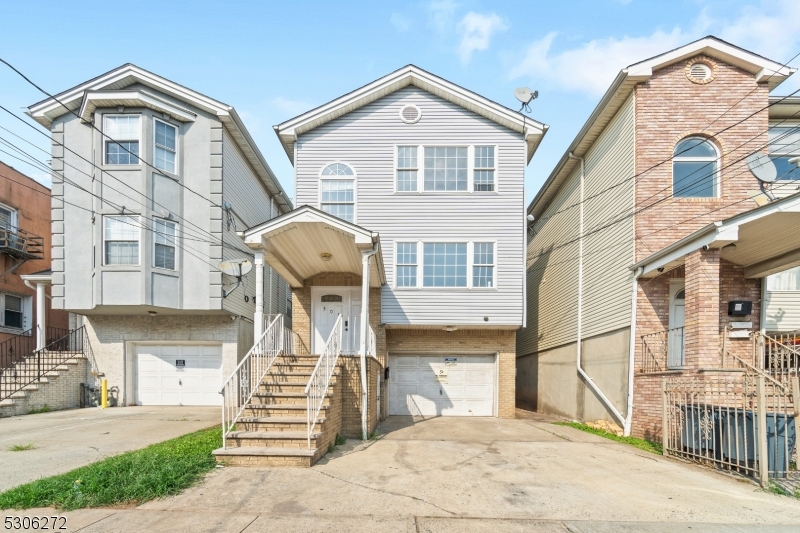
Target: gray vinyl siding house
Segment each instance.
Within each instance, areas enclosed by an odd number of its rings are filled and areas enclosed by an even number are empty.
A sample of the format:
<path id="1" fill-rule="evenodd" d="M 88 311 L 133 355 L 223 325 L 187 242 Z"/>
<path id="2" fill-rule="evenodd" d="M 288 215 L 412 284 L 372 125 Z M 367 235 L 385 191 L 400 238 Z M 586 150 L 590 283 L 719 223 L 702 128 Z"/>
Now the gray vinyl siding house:
<path id="1" fill-rule="evenodd" d="M 246 274 L 237 288 L 236 279 L 220 272 L 221 261 L 254 259 L 238 232 L 251 225 L 292 210 L 291 203 L 232 107 L 129 64 L 55 96 L 69 108 L 68 112 L 53 98 L 30 106 L 30 115 L 52 132 L 53 200 L 53 307 L 82 315 L 94 352 L 98 372 L 106 376 L 119 404 L 219 404 L 219 385 L 253 344 L 253 321 L 256 299 L 263 299 L 268 313 L 286 312 L 287 283 L 272 271 L 268 275 L 272 282 L 262 295 L 255 294 L 254 273 Z M 138 143 L 138 159 L 123 151 L 127 164 L 109 164 L 114 156 L 107 154 L 113 133 L 105 117 L 137 117 L 138 125 L 126 134 Z M 109 242 L 120 240 L 139 257 L 113 258 Z M 156 161 L 156 149 L 172 152 L 175 165 Z M 174 142 L 155 136 L 157 127 L 174 132 Z M 109 217 L 125 217 L 115 231 Z M 154 254 L 174 254 L 174 263 Z M 165 227 L 174 227 L 174 237 L 166 232 Z"/>
<path id="2" fill-rule="evenodd" d="M 342 162 L 354 169 L 356 197 L 354 223 L 380 233 L 387 281 L 382 288 L 381 321 L 390 326 L 452 325 L 519 328 L 523 323 L 523 269 L 524 221 L 521 215 L 524 209 L 523 175 L 526 164 L 526 150 L 519 134 L 442 98 L 414 86 L 408 86 L 299 136 L 297 142 L 296 171 L 296 204 L 320 207 L 320 173 L 331 162 Z M 496 284 L 493 288 L 451 289 L 398 288 L 395 273 L 396 242 L 433 242 L 442 240 L 456 242 L 496 242 Z M 496 191 L 491 192 L 401 192 L 395 190 L 397 146 L 446 146 L 492 145 L 497 149 Z M 406 124 L 399 119 L 398 110 L 407 105 L 416 105 L 423 115 L 417 124 Z M 420 170 L 417 179 L 424 179 Z"/>

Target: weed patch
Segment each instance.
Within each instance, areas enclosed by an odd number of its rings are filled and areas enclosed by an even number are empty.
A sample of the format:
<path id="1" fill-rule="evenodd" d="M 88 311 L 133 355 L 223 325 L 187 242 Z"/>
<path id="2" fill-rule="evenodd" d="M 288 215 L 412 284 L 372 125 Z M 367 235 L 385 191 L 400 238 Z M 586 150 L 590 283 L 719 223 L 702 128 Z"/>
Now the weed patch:
<path id="1" fill-rule="evenodd" d="M 618 435 L 599 429 L 593 428 L 584 424 L 576 422 L 554 422 L 555 425 L 567 426 L 589 433 L 596 435 L 615 441 L 627 444 L 648 452 L 660 455 L 662 454 L 662 444 L 634 437 L 616 436 Z"/>
<path id="2" fill-rule="evenodd" d="M 51 407 L 46 404 L 45 403 L 42 407 L 29 410 L 27 414 L 38 414 L 45 413 L 53 411 Z"/>
<path id="3" fill-rule="evenodd" d="M 8 448 L 8 450 L 13 452 L 26 451 L 36 449 L 36 446 L 32 443 L 28 443 L 30 444 L 20 444 L 12 445 L 12 446 Z"/>

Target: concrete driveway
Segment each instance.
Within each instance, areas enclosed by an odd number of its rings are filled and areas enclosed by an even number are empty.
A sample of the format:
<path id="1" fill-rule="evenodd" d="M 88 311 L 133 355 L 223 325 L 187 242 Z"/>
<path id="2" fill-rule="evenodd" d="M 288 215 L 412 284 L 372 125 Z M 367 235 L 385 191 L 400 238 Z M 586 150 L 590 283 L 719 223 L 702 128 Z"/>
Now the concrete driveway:
<path id="1" fill-rule="evenodd" d="M 584 533 L 637 532 L 795 532 L 800 530 L 800 501 L 764 493 L 755 485 L 551 423 L 548 419 L 535 416 L 516 420 L 439 418 L 427 420 L 392 417 L 380 427 L 380 439 L 366 443 L 351 440 L 310 469 L 248 468 L 235 467 L 213 470 L 202 484 L 176 497 L 154 501 L 133 509 L 100 509 L 67 513 L 70 529 L 90 532 L 141 531 L 246 532 L 440 532 L 580 532 Z M 33 510 L 11 514 L 36 514 Z"/>
<path id="2" fill-rule="evenodd" d="M 144 407 L 138 406 L 103 409 L 96 408 L 78 409 L 14 417 L 0 418 L 0 491 L 40 478 L 62 473 L 99 460 L 105 457 L 140 448 L 198 430 L 210 427 L 220 422 L 220 407 Z M 35 448 L 31 450 L 12 452 L 10 446 L 34 444 Z"/>

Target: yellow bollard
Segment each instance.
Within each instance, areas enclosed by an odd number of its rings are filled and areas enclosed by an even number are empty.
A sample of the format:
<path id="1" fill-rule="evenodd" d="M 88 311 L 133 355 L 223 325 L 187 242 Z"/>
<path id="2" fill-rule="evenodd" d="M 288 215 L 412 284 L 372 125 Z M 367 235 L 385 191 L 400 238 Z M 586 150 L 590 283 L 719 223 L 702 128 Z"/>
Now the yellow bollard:
<path id="1" fill-rule="evenodd" d="M 107 379 L 102 379 L 101 384 L 101 407 L 104 409 L 108 407 L 108 384 Z"/>

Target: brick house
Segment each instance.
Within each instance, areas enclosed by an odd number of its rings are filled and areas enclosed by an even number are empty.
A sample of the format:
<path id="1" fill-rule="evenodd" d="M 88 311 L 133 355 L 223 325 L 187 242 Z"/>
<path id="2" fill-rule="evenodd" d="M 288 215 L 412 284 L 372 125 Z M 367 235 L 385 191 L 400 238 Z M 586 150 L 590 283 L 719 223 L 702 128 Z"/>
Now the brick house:
<path id="1" fill-rule="evenodd" d="M 787 162 L 799 149 L 796 124 L 786 119 L 798 112 L 798 99 L 780 99 L 769 94 L 795 71 L 711 36 L 623 68 L 528 208 L 529 222 L 528 255 L 528 327 L 517 336 L 517 399 L 520 404 L 563 417 L 588 421 L 602 419 L 617 423 L 629 434 L 655 439 L 661 432 L 661 378 L 666 375 L 694 376 L 720 370 L 726 352 L 728 363 L 751 353 L 750 334 L 767 328 L 766 316 L 782 316 L 782 323 L 772 319 L 771 329 L 789 328 L 799 320 L 798 293 L 788 289 L 770 296 L 764 278 L 799 265 L 796 252 L 800 243 L 786 228 L 797 222 L 797 171 Z M 767 164 L 781 171 L 772 185 L 763 185 L 750 170 L 747 159 L 751 154 L 767 154 Z"/>

